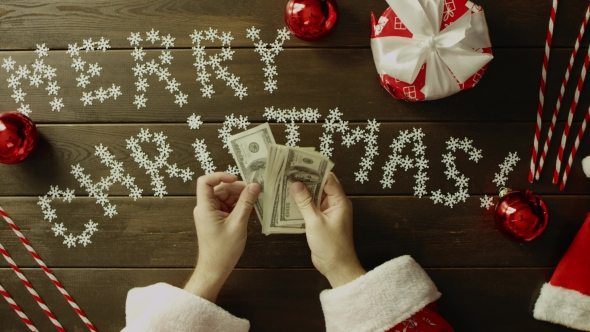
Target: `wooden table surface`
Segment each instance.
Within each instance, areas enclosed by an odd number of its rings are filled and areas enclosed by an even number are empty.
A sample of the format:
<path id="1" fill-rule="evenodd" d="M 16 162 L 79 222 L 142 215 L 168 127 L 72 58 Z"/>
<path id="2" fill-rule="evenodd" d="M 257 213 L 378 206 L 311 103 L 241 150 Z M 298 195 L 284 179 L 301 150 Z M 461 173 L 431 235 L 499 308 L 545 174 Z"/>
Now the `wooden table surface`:
<path id="1" fill-rule="evenodd" d="M 173 1 L 157 0 L 99 1 L 55 0 L 35 1 L 7 0 L 0 1 L 0 58 L 12 57 L 20 65 L 34 63 L 36 44 L 45 43 L 51 50 L 45 62 L 57 68 L 57 78 L 65 106 L 59 113 L 52 112 L 45 89 L 22 85 L 42 138 L 35 154 L 20 165 L 1 165 L 0 203 L 100 331 L 118 331 L 125 325 L 125 295 L 130 288 L 163 281 L 182 287 L 195 263 L 197 245 L 192 213 L 196 177 L 203 174 L 191 145 L 197 139 L 204 139 L 219 171 L 233 163 L 217 136 L 224 120 L 230 114 L 247 116 L 252 125 L 266 121 L 263 115 L 265 108 L 317 108 L 323 117 L 318 123 L 300 125 L 301 146 L 319 146 L 323 119 L 336 106 L 351 126 L 364 126 L 369 118 L 382 123 L 378 138 L 379 152 L 367 183 L 354 182 L 354 175 L 365 149 L 361 143 L 347 149 L 336 140 L 333 158 L 335 170 L 354 204 L 356 249 L 367 270 L 404 253 L 413 256 L 427 271 L 444 296 L 438 301 L 441 313 L 457 331 L 564 331 L 563 327 L 533 320 L 532 310 L 542 284 L 547 281 L 590 209 L 587 181 L 579 160 L 590 153 L 590 143 L 583 141 L 564 192 L 551 184 L 550 175 L 558 146 L 554 141 L 541 180 L 530 185 L 526 180 L 534 129 L 544 43 L 551 0 L 479 0 L 485 11 L 495 57 L 477 87 L 439 101 L 411 103 L 395 100 L 379 86 L 369 44 L 371 11 L 379 15 L 387 6 L 385 0 L 339 0 L 340 19 L 331 36 L 314 44 L 291 38 L 276 58 L 278 90 L 271 94 L 264 90 L 264 66 L 245 30 L 253 26 L 260 28 L 262 41 L 272 42 L 284 24 L 285 1 Z M 325 325 L 317 295 L 330 284 L 313 268 L 304 235 L 263 235 L 257 219 L 251 219 L 246 250 L 219 297 L 219 306 L 251 321 L 253 331 L 322 331 Z M 427 190 L 454 191 L 454 184 L 445 177 L 441 159 L 448 137 L 471 138 L 475 147 L 483 150 L 483 158 L 477 165 L 458 153 L 457 168 L 470 179 L 468 190 L 471 198 L 452 209 L 412 195 L 415 170 L 396 172 L 393 188 L 383 189 L 379 183 L 392 141 L 402 129 L 422 128 L 429 161 Z M 544 196 L 550 212 L 550 222 L 543 236 L 530 243 L 517 243 L 504 238 L 494 227 L 492 211 L 481 209 L 479 197 L 498 194 L 492 178 L 508 153 L 516 151 L 522 159 L 508 177 L 511 188 L 530 189 Z M 128 37 L 132 31 L 144 34 L 153 28 L 176 38 L 170 71 L 189 96 L 188 104 L 181 108 L 174 104 L 174 98 L 155 77 L 149 77 L 148 105 L 140 110 L 133 104 L 135 89 Z M 203 99 L 194 67 L 189 33 L 210 28 L 232 32 L 234 59 L 224 63 L 248 88 L 248 96 L 240 101 L 222 81 L 211 78 L 217 94 Z M 153 198 L 149 178 L 132 159 L 124 141 L 144 128 L 165 133 L 173 150 L 169 162 L 194 170 L 193 182 L 166 178 L 168 196 Z M 70 173 L 71 165 L 80 164 L 95 180 L 109 173 L 94 154 L 96 144 L 107 146 L 144 191 L 144 197 L 134 202 L 124 187 L 116 184 L 109 192 L 109 201 L 117 206 L 118 215 L 109 220 Z M 548 77 L 545 119 L 546 126 L 588 1 L 584 0 L 561 0 L 558 12 Z M 84 325 L 42 272 L 6 224 L 0 222 L 0 240 L 67 330 L 84 331 Z M 80 99 L 83 89 L 76 86 L 76 73 L 66 52 L 69 44 L 102 37 L 109 39 L 112 48 L 106 52 L 82 52 L 81 57 L 103 67 L 100 77 L 94 77 L 87 90 L 120 84 L 123 96 L 85 107 Z M 52 185 L 75 189 L 77 197 L 71 204 L 54 201 L 60 221 L 77 235 L 89 218 L 100 224 L 89 246 L 68 249 L 54 233 L 37 203 Z M 54 329 L 4 260 L 0 260 L 0 283 L 8 290 L 42 332 Z M 19 331 L 27 329 L 3 299 L 0 303 L 0 330 Z M 9 111 L 17 107 L 5 82 L 0 87 L 0 111 Z M 190 130 L 186 121 L 193 112 L 206 123 L 198 130 Z M 143 43 L 147 59 L 158 58 L 162 46 Z M 271 125 L 278 143 L 286 142 L 283 124 Z M 571 81 L 576 80 L 585 51 L 581 51 Z M 571 83 L 563 101 L 568 108 L 573 91 Z M 560 116 L 556 135 L 561 135 L 566 115 Z M 208 43 L 208 52 L 219 52 L 220 43 Z M 583 93 L 581 110 L 590 103 L 589 93 Z M 579 111 L 572 130 L 578 130 L 583 116 Z M 11 74 L 0 71 L 0 83 Z M 145 150 L 154 153 L 156 148 L 143 144 Z"/>

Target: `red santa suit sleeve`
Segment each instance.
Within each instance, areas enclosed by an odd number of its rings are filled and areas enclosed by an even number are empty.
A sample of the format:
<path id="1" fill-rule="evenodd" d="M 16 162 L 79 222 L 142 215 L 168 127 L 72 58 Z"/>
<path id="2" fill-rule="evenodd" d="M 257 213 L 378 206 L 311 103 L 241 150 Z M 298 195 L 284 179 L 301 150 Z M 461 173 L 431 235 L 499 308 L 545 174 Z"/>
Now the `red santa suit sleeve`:
<path id="1" fill-rule="evenodd" d="M 349 331 L 362 332 L 408 330 L 403 327 L 412 327 L 424 332 L 452 332 L 450 325 L 438 314 L 434 303 L 441 295 L 432 281 L 421 267 L 409 256 L 402 256 L 385 263 L 348 284 L 329 290 L 323 291 L 320 295 L 321 304 L 324 312 L 327 332 Z"/>

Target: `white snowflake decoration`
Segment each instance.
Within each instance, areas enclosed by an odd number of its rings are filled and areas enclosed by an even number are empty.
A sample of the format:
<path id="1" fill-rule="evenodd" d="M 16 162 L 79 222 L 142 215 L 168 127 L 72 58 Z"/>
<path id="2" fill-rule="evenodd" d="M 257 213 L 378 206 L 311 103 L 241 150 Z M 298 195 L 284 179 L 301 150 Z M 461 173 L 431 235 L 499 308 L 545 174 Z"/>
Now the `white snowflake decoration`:
<path id="1" fill-rule="evenodd" d="M 516 164 L 520 159 L 517 155 L 517 152 L 512 153 L 510 151 L 508 155 L 505 159 L 503 163 L 499 165 L 500 171 L 499 173 L 495 173 L 493 182 L 497 187 L 501 187 L 506 185 L 506 180 L 507 182 L 509 172 L 511 172 Z"/>
<path id="2" fill-rule="evenodd" d="M 235 127 L 242 130 L 246 130 L 248 125 L 250 125 L 247 115 L 245 118 L 241 115 L 237 118 L 232 114 L 229 116 L 225 116 L 225 120 L 221 128 L 218 130 L 219 134 L 218 136 L 224 144 L 223 147 L 229 150 L 229 145 L 227 139 L 231 136 L 231 132 Z"/>
<path id="3" fill-rule="evenodd" d="M 203 123 L 201 120 L 201 116 L 197 116 L 193 113 L 187 120 L 187 122 L 189 126 L 190 129 L 199 129 L 200 127 Z"/>
<path id="4" fill-rule="evenodd" d="M 148 129 L 141 128 L 140 133 L 126 140 L 128 149 L 132 151 L 131 155 L 141 168 L 145 169 L 147 174 L 151 177 L 151 184 L 154 191 L 154 196 L 162 197 L 167 194 L 166 187 L 163 181 L 164 177 L 160 175 L 160 170 L 166 167 L 166 171 L 170 178 L 181 178 L 184 182 L 192 180 L 194 173 L 189 168 L 183 169 L 178 168 L 177 164 L 169 164 L 168 159 L 172 150 L 166 141 L 167 137 L 162 132 L 151 134 Z M 148 155 L 144 152 L 139 144 L 141 142 L 151 142 L 156 143 L 159 155 L 155 157 L 153 161 L 149 159 Z"/>
<path id="5" fill-rule="evenodd" d="M 60 112 L 63 107 L 64 107 L 63 98 L 60 98 L 54 97 L 52 101 L 48 102 L 51 106 L 51 111 L 53 112 L 55 111 Z"/>
<path id="6" fill-rule="evenodd" d="M 321 118 L 321 114 L 315 109 L 310 108 L 297 110 L 296 108 L 288 109 L 275 109 L 271 106 L 266 108 L 263 116 L 269 121 L 275 120 L 278 123 L 286 123 L 287 142 L 286 145 L 296 147 L 298 142 L 300 141 L 299 127 L 296 122 L 306 123 L 304 122 L 313 122 L 317 123 L 317 120 Z"/>
<path id="7" fill-rule="evenodd" d="M 148 60 L 143 58 L 147 56 L 142 47 L 138 47 L 143 40 L 140 33 L 132 33 L 128 39 L 131 46 L 135 46 L 131 54 L 136 63 L 132 69 L 137 80 L 135 83 L 137 92 L 146 92 L 150 86 L 147 81 L 147 77 L 144 78 L 144 75 L 157 76 L 159 81 L 166 81 L 166 89 L 175 96 L 175 103 L 180 107 L 188 103 L 188 94 L 185 94 L 178 88 L 181 84 L 171 77 L 168 67 L 163 65 L 171 65 L 173 57 L 170 51 L 161 50 L 161 55 L 156 58 L 160 60 L 159 62 L 155 59 Z M 169 34 L 163 37 L 159 37 L 159 31 L 152 30 L 146 33 L 146 41 L 153 44 L 157 41 L 162 40 L 162 45 L 167 49 L 174 46 L 175 38 Z M 148 98 L 143 94 L 135 96 L 134 104 L 138 109 L 147 107 Z"/>
<path id="8" fill-rule="evenodd" d="M 348 148 L 364 140 L 365 144 L 365 153 L 359 164 L 361 168 L 355 172 L 355 181 L 362 183 L 369 180 L 368 176 L 374 165 L 374 157 L 379 155 L 377 141 L 380 124 L 375 119 L 367 121 L 367 125 L 364 130 L 357 126 L 354 130 L 350 129 L 348 125 L 348 121 L 341 120 L 342 113 L 336 108 L 329 111 L 329 115 L 327 116 L 323 125 L 324 131 L 320 139 L 320 153 L 331 157 L 334 149 L 332 146 L 333 140 L 333 134 L 337 132 L 341 133 L 342 140 L 342 144 Z"/>
<path id="9" fill-rule="evenodd" d="M 269 44 L 261 41 L 259 34 L 260 30 L 253 26 L 251 29 L 247 29 L 247 38 L 249 38 L 253 41 L 260 40 L 255 45 L 256 47 L 254 51 L 259 53 L 262 62 L 264 62 L 266 66 L 264 69 L 266 81 L 264 83 L 265 87 L 264 90 L 272 94 L 276 90 L 278 89 L 277 80 L 273 78 L 278 75 L 277 70 L 277 66 L 273 65 L 275 58 L 283 49 L 283 45 L 285 41 L 290 39 L 290 34 L 287 28 L 277 30 L 277 36 L 274 42 Z"/>
<path id="10" fill-rule="evenodd" d="M 93 41 L 92 38 L 84 39 L 81 47 L 79 47 L 77 43 L 72 44 L 68 44 L 68 51 L 66 52 L 72 59 L 72 63 L 71 67 L 75 69 L 76 72 L 80 72 L 80 75 L 76 78 L 78 87 L 85 89 L 91 84 L 91 78 L 93 77 L 100 76 L 102 69 L 98 63 L 88 63 L 88 69 L 86 69 L 87 62 L 83 60 L 79 52 L 83 50 L 86 52 L 98 50 L 104 52 L 112 47 L 110 45 L 110 40 L 101 37 L 99 41 Z M 115 101 L 121 94 L 121 87 L 116 85 L 113 83 L 111 88 L 100 87 L 92 91 L 83 91 L 80 99 L 85 107 L 93 104 L 93 100 L 98 100 L 101 104 L 106 100 L 111 98 Z"/>
<path id="11" fill-rule="evenodd" d="M 24 92 L 23 92 L 21 88 L 17 89 L 19 90 L 14 90 L 14 94 L 11 97 L 15 99 L 15 102 L 18 103 L 24 101 L 24 97 L 28 94 Z"/>
<path id="12" fill-rule="evenodd" d="M 445 174 L 448 179 L 453 179 L 458 190 L 454 193 L 441 194 L 441 190 L 432 191 L 431 199 L 435 205 L 436 204 L 440 203 L 451 208 L 455 205 L 461 202 L 465 202 L 470 196 L 467 191 L 469 179 L 459 172 L 455 164 L 456 157 L 452 154 L 458 150 L 462 150 L 469 155 L 469 160 L 477 163 L 482 158 L 481 149 L 478 149 L 472 146 L 473 141 L 466 138 L 462 140 L 450 137 L 448 141 L 446 142 L 448 153 L 442 155 L 442 161 L 446 166 Z"/>
<path id="13" fill-rule="evenodd" d="M 31 112 L 30 106 L 29 104 L 25 104 L 21 103 L 19 108 L 17 108 L 17 111 L 22 114 L 26 116 L 30 116 L 29 115 L 32 111 Z"/>
<path id="14" fill-rule="evenodd" d="M 56 68 L 44 63 L 43 57 L 47 57 L 49 49 L 43 44 L 37 46 L 36 52 L 39 58 L 31 64 L 32 72 L 26 64 L 22 65 L 18 65 L 18 69 L 7 79 L 9 89 L 13 89 L 13 93 L 11 96 L 17 104 L 20 103 L 20 107 L 16 111 L 28 116 L 32 113 L 29 104 L 24 104 L 26 94 L 21 87 L 27 85 L 20 81 L 29 79 L 29 86 L 39 88 L 46 83 L 45 91 L 48 91 L 48 95 L 53 95 L 57 96 L 60 86 L 53 80 L 56 76 Z M 15 70 L 16 61 L 9 57 L 3 59 L 3 63 L 2 67 L 8 72 Z M 48 102 L 52 108 L 52 111 L 59 110 L 64 107 L 63 103 L 63 99 L 57 99 L 60 103 L 55 100 Z"/>
<path id="15" fill-rule="evenodd" d="M 489 210 L 489 208 L 494 206 L 493 197 L 489 197 L 486 195 L 483 196 L 485 197 L 480 198 L 480 207 L 484 208 L 487 210 Z"/>
<path id="16" fill-rule="evenodd" d="M 132 177 L 128 174 L 124 176 L 123 162 L 119 162 L 115 160 L 115 156 L 109 152 L 108 148 L 101 144 L 95 147 L 95 155 L 101 158 L 101 163 L 110 169 L 110 175 L 105 178 L 103 176 L 99 182 L 92 182 L 89 175 L 83 173 L 84 169 L 79 164 L 72 167 L 71 173 L 79 182 L 81 187 L 86 189 L 90 197 L 96 198 L 96 203 L 102 206 L 106 216 L 111 217 L 116 214 L 116 205 L 111 205 L 108 199 L 107 193 L 112 185 L 119 183 L 126 187 L 131 193 L 128 195 L 135 200 L 142 197 L 132 193 L 143 192 L 143 189 L 139 188 L 133 181 L 129 181 Z"/>
<path id="17" fill-rule="evenodd" d="M 4 58 L 3 61 L 2 68 L 3 68 L 8 72 L 10 72 L 12 70 L 14 70 L 14 66 L 16 63 L 17 62 L 13 60 L 11 56 L 7 57 L 9 58 Z"/>
<path id="18" fill-rule="evenodd" d="M 499 188 L 505 186 L 508 179 L 508 174 L 513 170 L 517 163 L 520 159 L 517 155 L 516 150 L 514 153 L 510 152 L 502 164 L 499 164 L 500 172 L 494 174 L 494 179 L 491 181 Z M 485 194 L 484 198 L 480 198 L 481 202 L 481 207 L 487 210 L 494 205 L 493 196 L 488 198 Z"/>
<path id="19" fill-rule="evenodd" d="M 234 165 L 229 165 L 227 170 L 224 172 L 238 176 L 240 175 L 238 167 Z"/>
<path id="20" fill-rule="evenodd" d="M 228 72 L 228 68 L 221 65 L 223 61 L 232 60 L 235 51 L 231 50 L 231 42 L 233 39 L 230 32 L 224 32 L 220 34 L 216 29 L 209 28 L 208 30 L 202 31 L 195 30 L 190 36 L 194 45 L 192 48 L 193 52 L 192 54 L 195 58 L 195 62 L 193 65 L 197 71 L 197 81 L 201 83 L 203 87 L 201 88 L 202 96 L 207 98 L 211 98 L 215 91 L 210 81 L 211 74 L 207 73 L 207 68 L 211 68 L 216 75 L 216 78 L 225 81 L 226 85 L 230 87 L 234 90 L 234 95 L 242 100 L 244 97 L 248 96 L 247 89 L 240 81 L 240 77 L 234 75 Z M 205 46 L 201 45 L 204 40 L 212 42 L 217 40 L 221 41 L 222 45 L 220 53 L 214 55 L 210 55 L 206 58 Z"/>
<path id="21" fill-rule="evenodd" d="M 214 172 L 216 170 L 216 166 L 215 166 L 205 143 L 204 139 L 199 140 L 198 137 L 192 145 L 195 151 L 195 156 L 200 164 L 202 169 L 206 175 Z"/>
<path id="22" fill-rule="evenodd" d="M 145 98 L 144 94 L 140 94 L 142 95 L 135 95 L 135 101 L 132 103 L 137 106 L 138 110 L 139 109 L 143 107 L 145 108 L 146 106 L 147 98 Z"/>
<path id="23" fill-rule="evenodd" d="M 245 36 L 253 41 L 254 41 L 260 38 L 259 36 L 260 30 L 261 29 L 258 29 L 253 26 L 251 29 L 247 29 L 247 36 Z"/>
<path id="24" fill-rule="evenodd" d="M 39 200 L 38 204 L 41 208 L 44 215 L 44 219 L 51 223 L 54 220 L 58 218 L 56 211 L 56 209 L 53 209 L 51 203 L 56 199 L 60 198 L 65 202 L 70 203 L 76 198 L 74 191 L 69 189 L 61 190 L 57 186 L 50 186 L 50 189 L 47 194 L 43 196 L 39 196 Z M 85 225 L 85 230 L 80 234 L 75 236 L 71 233 L 66 235 L 67 228 L 65 227 L 63 223 L 54 223 L 54 225 L 51 229 L 53 230 L 55 236 L 62 236 L 64 239 L 63 244 L 67 245 L 67 248 L 76 247 L 76 244 L 81 244 L 85 247 L 91 243 L 90 239 L 93 234 L 98 231 L 97 224 L 91 220 Z"/>
<path id="25" fill-rule="evenodd" d="M 383 166 L 384 173 L 380 182 L 384 188 L 390 188 L 394 182 L 393 177 L 398 166 L 406 171 L 411 168 L 417 168 L 418 172 L 414 176 L 415 180 L 414 195 L 420 198 L 427 194 L 426 185 L 428 178 L 425 169 L 429 168 L 427 159 L 425 159 L 425 151 L 426 147 L 423 143 L 424 134 L 421 128 L 413 128 L 411 132 L 409 130 L 399 131 L 398 137 L 393 139 L 391 144 L 392 152 L 388 157 L 387 163 Z M 404 158 L 402 152 L 405 147 L 410 144 L 413 144 L 414 158 L 410 158 L 408 154 Z M 443 199 L 437 194 L 437 201 Z"/>
<path id="26" fill-rule="evenodd" d="M 47 57 L 48 55 L 49 48 L 47 47 L 46 47 L 45 43 L 41 44 L 42 45 L 37 44 L 36 47 L 35 54 L 36 52 L 39 58 L 43 57 Z"/>
<path id="27" fill-rule="evenodd" d="M 134 33 L 132 32 L 130 37 L 127 38 L 127 40 L 129 40 L 131 46 L 139 46 L 139 43 L 144 40 L 141 37 L 141 36 L 140 32 Z"/>
<path id="28" fill-rule="evenodd" d="M 157 41 L 161 40 L 160 39 L 159 35 L 159 31 L 160 30 L 156 31 L 152 28 L 150 32 L 146 32 L 147 37 L 146 38 L 147 41 L 149 41 L 153 44 Z M 132 35 L 133 37 L 133 34 Z"/>
<path id="29" fill-rule="evenodd" d="M 231 136 L 232 129 L 233 131 L 234 127 L 245 131 L 250 124 L 247 117 L 242 116 L 236 117 L 232 114 L 230 116 L 226 116 L 222 127 L 218 130 L 219 134 L 218 136 L 224 144 L 223 148 L 230 150 L 226 140 Z M 195 156 L 205 174 L 209 174 L 214 172 L 217 169 L 213 162 L 204 139 L 196 139 L 192 145 L 195 151 Z M 187 120 L 190 129 L 198 130 L 203 123 L 201 120 L 201 116 L 197 116 L 193 113 Z M 239 171 L 235 165 L 229 165 L 226 172 L 229 173 L 238 175 Z"/>

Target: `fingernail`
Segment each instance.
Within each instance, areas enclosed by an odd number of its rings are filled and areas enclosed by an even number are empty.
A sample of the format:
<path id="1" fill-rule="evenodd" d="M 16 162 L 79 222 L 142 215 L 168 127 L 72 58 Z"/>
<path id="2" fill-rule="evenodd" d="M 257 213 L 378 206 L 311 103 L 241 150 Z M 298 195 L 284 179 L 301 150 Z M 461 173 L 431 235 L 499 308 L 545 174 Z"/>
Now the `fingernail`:
<path id="1" fill-rule="evenodd" d="M 292 189 L 295 194 L 297 194 L 301 193 L 304 189 L 304 184 L 300 182 L 296 182 L 292 184 Z"/>
<path id="2" fill-rule="evenodd" d="M 253 194 L 258 194 L 260 191 L 260 185 L 256 183 L 251 183 L 253 184 L 248 185 L 248 191 Z"/>

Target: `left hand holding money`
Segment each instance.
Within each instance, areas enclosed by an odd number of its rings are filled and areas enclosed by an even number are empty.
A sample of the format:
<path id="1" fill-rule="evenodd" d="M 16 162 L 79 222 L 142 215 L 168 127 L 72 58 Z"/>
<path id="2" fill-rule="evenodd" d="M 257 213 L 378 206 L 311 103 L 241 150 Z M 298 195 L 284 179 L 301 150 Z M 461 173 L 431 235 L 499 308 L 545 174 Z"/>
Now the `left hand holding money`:
<path id="1" fill-rule="evenodd" d="M 248 218 L 260 191 L 260 186 L 255 183 L 246 186 L 243 182 L 237 182 L 237 176 L 219 172 L 199 177 L 197 181 L 197 205 L 194 210 L 194 217 L 196 226 L 199 249 L 197 267 L 184 289 L 210 301 L 215 303 L 219 291 L 242 255 L 246 243 Z"/>

